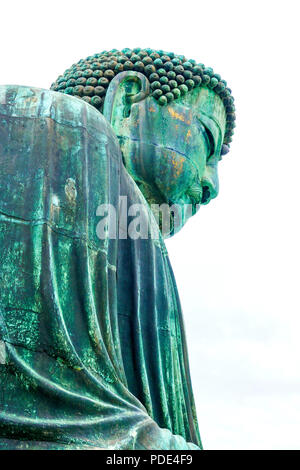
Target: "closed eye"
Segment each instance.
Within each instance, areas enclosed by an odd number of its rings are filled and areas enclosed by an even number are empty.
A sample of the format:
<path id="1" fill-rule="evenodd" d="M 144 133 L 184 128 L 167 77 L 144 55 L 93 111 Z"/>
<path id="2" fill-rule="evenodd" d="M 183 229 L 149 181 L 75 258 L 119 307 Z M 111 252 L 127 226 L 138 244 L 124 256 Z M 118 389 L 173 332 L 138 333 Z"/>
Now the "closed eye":
<path id="1" fill-rule="evenodd" d="M 205 126 L 204 125 L 205 130 L 205 134 L 209 144 L 209 148 L 210 150 L 209 154 L 207 158 L 207 162 L 215 153 L 215 143 L 213 135 L 209 129 Z"/>
<path id="2" fill-rule="evenodd" d="M 198 118 L 198 122 L 200 123 L 202 132 L 203 133 L 206 140 L 209 151 L 207 159 L 207 162 L 215 153 L 216 148 L 214 138 L 212 133 L 208 127 L 204 125 L 202 121 Z"/>

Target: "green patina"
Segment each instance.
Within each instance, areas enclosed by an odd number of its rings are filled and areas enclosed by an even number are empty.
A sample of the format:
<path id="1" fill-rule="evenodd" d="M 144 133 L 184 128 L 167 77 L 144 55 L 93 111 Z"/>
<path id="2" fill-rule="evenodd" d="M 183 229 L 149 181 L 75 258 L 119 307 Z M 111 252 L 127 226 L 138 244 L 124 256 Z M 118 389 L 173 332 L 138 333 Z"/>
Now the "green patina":
<path id="1" fill-rule="evenodd" d="M 228 133 L 228 110 L 220 91 L 216 87 L 190 85 L 190 91 L 171 98 L 167 88 L 163 89 L 168 102 L 164 104 L 144 69 L 153 63 L 162 69 L 162 63 L 181 61 L 187 72 L 197 66 L 179 56 L 146 50 L 125 51 L 112 74 L 103 75 L 108 81 L 100 113 L 92 106 L 97 100 L 78 99 L 70 94 L 17 86 L 0 87 L 0 281 L 0 449 L 60 449 L 69 448 L 152 449 L 202 449 L 191 384 L 182 314 L 176 286 L 163 238 L 174 234 L 202 204 L 206 204 L 218 194 L 217 168 Z M 119 206 L 120 197 L 125 197 L 129 208 L 136 203 L 156 234 L 158 227 L 150 204 L 179 205 L 183 215 L 179 227 L 164 231 L 162 225 L 158 238 L 137 239 L 120 237 L 99 239 L 97 235 L 99 204 L 110 204 L 117 209 L 118 230 L 127 231 L 129 225 L 124 225 Z M 133 70 L 124 60 L 125 56 L 134 64 L 144 70 Z M 192 213 L 186 213 L 187 204 L 193 208 Z M 87 59 L 94 63 L 94 56 Z"/>

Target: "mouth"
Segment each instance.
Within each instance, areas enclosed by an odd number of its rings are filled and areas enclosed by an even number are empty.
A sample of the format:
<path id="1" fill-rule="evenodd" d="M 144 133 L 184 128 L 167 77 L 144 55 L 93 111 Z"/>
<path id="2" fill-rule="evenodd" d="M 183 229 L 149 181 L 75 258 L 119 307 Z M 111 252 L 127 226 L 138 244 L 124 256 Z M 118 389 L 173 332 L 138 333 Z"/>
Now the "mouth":
<path id="1" fill-rule="evenodd" d="M 202 186 L 199 184 L 190 187 L 186 194 L 189 198 L 194 206 L 201 205 L 199 204 L 204 205 L 209 203 L 211 199 L 211 192 L 209 187 L 207 186 Z"/>
<path id="2" fill-rule="evenodd" d="M 203 195 L 203 189 L 201 185 L 202 184 L 195 184 L 191 186 L 186 193 L 190 200 L 193 206 L 197 206 L 197 205 L 201 204 L 202 199 Z"/>

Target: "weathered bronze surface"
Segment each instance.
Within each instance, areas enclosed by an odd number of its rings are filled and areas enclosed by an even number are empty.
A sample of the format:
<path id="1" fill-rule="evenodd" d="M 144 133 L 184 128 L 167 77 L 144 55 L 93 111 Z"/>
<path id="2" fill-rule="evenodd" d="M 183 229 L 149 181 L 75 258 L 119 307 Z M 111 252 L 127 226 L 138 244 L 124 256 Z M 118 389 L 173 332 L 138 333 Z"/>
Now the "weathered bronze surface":
<path id="1" fill-rule="evenodd" d="M 183 218 L 179 229 L 198 208 L 200 203 L 206 203 L 218 193 L 217 165 L 222 151 L 226 131 L 227 113 L 221 96 L 206 86 L 194 87 L 187 93 L 162 106 L 152 94 L 147 76 L 135 70 L 121 71 L 111 79 L 105 95 L 103 114 L 82 99 L 62 93 L 21 86 L 0 86 L 0 379 L 0 449 L 69 449 L 89 448 L 122 449 L 202 449 L 190 378 L 183 320 L 176 285 L 163 239 L 177 231 L 161 234 L 157 237 L 131 238 L 127 232 L 132 216 L 124 223 L 120 208 L 120 197 L 130 207 L 137 204 L 152 229 L 158 228 L 150 207 L 152 203 L 182 206 Z M 99 205 L 108 204 L 116 208 L 118 236 L 99 238 Z M 192 214 L 185 212 L 187 203 L 193 207 Z"/>

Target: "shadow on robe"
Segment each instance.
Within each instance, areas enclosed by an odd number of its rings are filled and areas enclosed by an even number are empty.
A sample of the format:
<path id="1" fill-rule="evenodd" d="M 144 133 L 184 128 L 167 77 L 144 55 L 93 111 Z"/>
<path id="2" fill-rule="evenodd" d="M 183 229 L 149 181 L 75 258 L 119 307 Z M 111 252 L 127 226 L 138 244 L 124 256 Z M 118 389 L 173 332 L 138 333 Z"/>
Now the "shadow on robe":
<path id="1" fill-rule="evenodd" d="M 151 224 L 155 224 L 148 206 L 140 191 L 123 166 L 118 141 L 110 125 L 96 109 L 80 100 L 59 93 L 26 87 L 2 86 L 0 90 L 0 402 L 0 449 L 52 449 L 75 448 L 136 449 L 201 449 L 190 379 L 182 315 L 175 283 L 163 239 L 99 239 L 96 232 L 99 219 L 96 214 L 99 204 L 111 204 L 117 208 L 120 196 L 128 196 L 128 206 L 135 203 L 142 204 Z"/>

